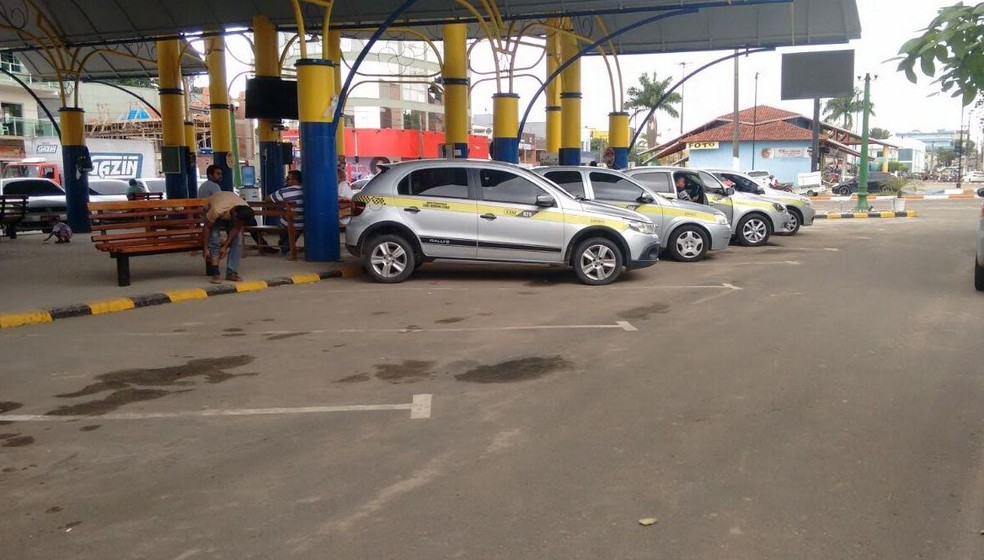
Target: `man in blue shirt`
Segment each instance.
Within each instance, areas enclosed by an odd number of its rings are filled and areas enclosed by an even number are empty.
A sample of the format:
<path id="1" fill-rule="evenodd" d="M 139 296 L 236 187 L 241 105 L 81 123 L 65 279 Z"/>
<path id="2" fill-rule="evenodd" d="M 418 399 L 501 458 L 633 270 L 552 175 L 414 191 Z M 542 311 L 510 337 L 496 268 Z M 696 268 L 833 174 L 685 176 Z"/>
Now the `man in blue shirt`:
<path id="1" fill-rule="evenodd" d="M 300 170 L 292 170 L 287 174 L 286 181 L 286 186 L 270 195 L 270 200 L 274 202 L 290 202 L 295 212 L 294 226 L 298 231 L 293 241 L 296 242 L 296 237 L 299 237 L 303 227 L 304 203 L 304 197 L 302 183 L 302 174 Z M 282 255 L 286 255 L 289 251 L 289 240 L 287 231 L 286 230 L 280 234 L 279 243 L 280 250 Z M 279 225 L 286 229 L 288 225 L 285 219 L 281 218 Z"/>
<path id="2" fill-rule="evenodd" d="M 221 167 L 213 164 L 207 167 L 206 172 L 207 180 L 199 186 L 197 194 L 198 198 L 208 198 L 213 194 L 222 190 L 220 185 L 223 178 L 223 171 Z"/>

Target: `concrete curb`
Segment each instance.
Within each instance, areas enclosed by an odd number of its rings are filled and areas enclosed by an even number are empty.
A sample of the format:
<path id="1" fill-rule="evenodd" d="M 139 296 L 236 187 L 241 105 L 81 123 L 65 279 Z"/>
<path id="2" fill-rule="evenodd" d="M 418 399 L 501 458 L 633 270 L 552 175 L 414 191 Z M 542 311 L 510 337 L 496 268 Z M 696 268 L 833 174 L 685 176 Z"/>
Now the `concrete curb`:
<path id="1" fill-rule="evenodd" d="M 236 283 L 215 285 L 202 288 L 195 288 L 162 292 L 130 297 L 124 297 L 85 303 L 60 306 L 48 309 L 6 314 L 0 314 L 0 329 L 47 323 L 62 319 L 111 313 L 152 306 L 196 300 L 228 294 L 251 292 L 286 285 L 315 283 L 326 279 L 355 276 L 362 270 L 352 266 L 345 266 L 338 270 L 316 273 L 299 274 L 287 277 L 279 277 L 263 281 L 245 281 Z"/>
<path id="2" fill-rule="evenodd" d="M 824 214 L 817 214 L 814 219 L 826 219 L 830 220 L 843 219 L 857 219 L 880 218 L 906 218 L 917 217 L 916 211 L 912 210 L 901 212 L 858 212 L 854 213 L 848 212 L 844 212 L 840 213 L 836 212 Z"/>

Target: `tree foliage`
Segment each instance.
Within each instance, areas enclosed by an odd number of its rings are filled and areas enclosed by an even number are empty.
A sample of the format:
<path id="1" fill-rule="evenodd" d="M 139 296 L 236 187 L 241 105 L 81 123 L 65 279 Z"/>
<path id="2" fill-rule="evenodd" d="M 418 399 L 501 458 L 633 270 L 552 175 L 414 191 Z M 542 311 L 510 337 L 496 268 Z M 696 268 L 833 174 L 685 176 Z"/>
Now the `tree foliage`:
<path id="1" fill-rule="evenodd" d="M 629 98 L 625 104 L 625 108 L 629 109 L 636 108 L 644 108 L 653 109 L 671 86 L 672 78 L 668 77 L 660 81 L 654 71 L 651 79 L 648 73 L 642 74 L 639 79 L 640 87 L 630 87 L 627 91 Z M 657 112 L 661 111 L 673 118 L 679 117 L 679 112 L 672 106 L 681 103 L 683 99 L 681 95 L 675 92 L 668 95 L 659 106 Z M 657 119 L 654 112 L 652 119 L 647 122 L 647 139 L 650 146 L 656 146 Z"/>
<path id="2" fill-rule="evenodd" d="M 823 120 L 829 123 L 836 124 L 840 119 L 843 128 L 849 130 L 853 129 L 854 121 L 854 115 L 860 113 L 863 107 L 863 95 L 861 89 L 855 88 L 852 95 L 834 98 L 827 100 L 823 109 L 824 111 Z M 869 102 L 869 113 L 874 116 L 874 104 Z"/>
<path id="3" fill-rule="evenodd" d="M 886 129 L 881 128 L 877 127 L 870 128 L 869 134 L 870 138 L 877 139 L 887 139 L 892 136 L 892 132 Z"/>
<path id="4" fill-rule="evenodd" d="M 938 16 L 932 20 L 921 36 L 911 39 L 902 45 L 899 51 L 901 58 L 898 68 L 913 83 L 917 82 L 916 68 L 939 84 L 943 92 L 951 93 L 951 97 L 961 97 L 963 105 L 970 105 L 984 87 L 984 2 L 971 6 L 966 6 L 961 2 L 956 5 L 940 9 Z"/>

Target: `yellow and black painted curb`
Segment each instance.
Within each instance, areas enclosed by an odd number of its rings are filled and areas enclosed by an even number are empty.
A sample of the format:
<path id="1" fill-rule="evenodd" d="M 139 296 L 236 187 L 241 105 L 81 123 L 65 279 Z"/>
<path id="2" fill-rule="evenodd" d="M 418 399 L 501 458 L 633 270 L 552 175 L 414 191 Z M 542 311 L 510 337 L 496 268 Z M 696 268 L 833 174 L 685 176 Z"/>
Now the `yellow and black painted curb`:
<path id="1" fill-rule="evenodd" d="M 881 218 L 909 218 L 917 216 L 916 211 L 910 209 L 909 211 L 895 212 L 890 211 L 880 212 L 845 212 L 819 213 L 815 215 L 815 219 L 828 219 L 832 220 L 839 219 L 858 219 Z"/>
<path id="2" fill-rule="evenodd" d="M 279 286 L 314 283 L 327 279 L 352 276 L 358 273 L 358 269 L 354 267 L 343 267 L 342 269 L 325 272 L 301 274 L 260 281 L 246 281 L 196 288 L 162 292 L 130 297 L 124 297 L 79 304 L 60 306 L 43 310 L 36 310 L 18 313 L 0 314 L 0 329 L 47 323 L 61 319 L 111 313 L 146 307 L 203 299 L 227 294 L 251 292 Z"/>

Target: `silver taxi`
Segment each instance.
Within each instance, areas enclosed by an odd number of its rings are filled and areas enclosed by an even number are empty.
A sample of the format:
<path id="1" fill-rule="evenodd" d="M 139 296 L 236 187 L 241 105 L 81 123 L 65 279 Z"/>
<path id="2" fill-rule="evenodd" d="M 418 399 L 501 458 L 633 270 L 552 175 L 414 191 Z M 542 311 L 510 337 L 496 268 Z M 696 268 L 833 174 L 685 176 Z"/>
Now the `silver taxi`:
<path id="1" fill-rule="evenodd" d="M 655 265 L 660 248 L 657 227 L 649 218 L 636 212 L 581 200 L 527 169 L 499 162 L 472 160 L 417 160 L 388 165 L 353 198 L 352 218 L 346 229 L 346 246 L 350 253 L 363 259 L 366 272 L 376 281 L 390 283 L 403 281 L 423 262 L 434 259 L 447 259 L 572 265 L 579 279 L 587 285 L 611 284 L 624 270 Z"/>
<path id="2" fill-rule="evenodd" d="M 806 197 L 760 185 L 755 179 L 743 173 L 724 169 L 706 169 L 721 181 L 726 180 L 732 182 L 736 191 L 752 194 L 757 194 L 768 200 L 784 204 L 789 212 L 793 219 L 786 223 L 785 229 L 775 231 L 781 235 L 793 235 L 797 233 L 801 226 L 809 226 L 813 224 L 816 212 L 812 205 L 812 201 Z"/>
<path id="3" fill-rule="evenodd" d="M 733 233 L 742 246 L 764 246 L 775 231 L 783 229 L 791 217 L 783 204 L 769 201 L 757 195 L 736 192 L 733 188 L 724 186 L 716 177 L 705 171 L 686 168 L 670 167 L 640 167 L 626 170 L 626 174 L 647 186 L 655 192 L 667 198 L 673 199 L 677 198 L 675 182 L 678 178 L 682 178 L 691 199 L 723 211 L 728 217 Z"/>
<path id="4" fill-rule="evenodd" d="M 594 167 L 549 166 L 534 168 L 535 172 L 556 183 L 575 196 L 637 211 L 649 217 L 659 228 L 662 248 L 668 251 L 675 260 L 683 262 L 695 262 L 703 259 L 708 250 L 724 250 L 730 243 L 731 229 L 726 215 L 722 212 L 704 205 L 677 200 L 668 200 L 651 192 L 644 186 L 618 171 Z"/>

